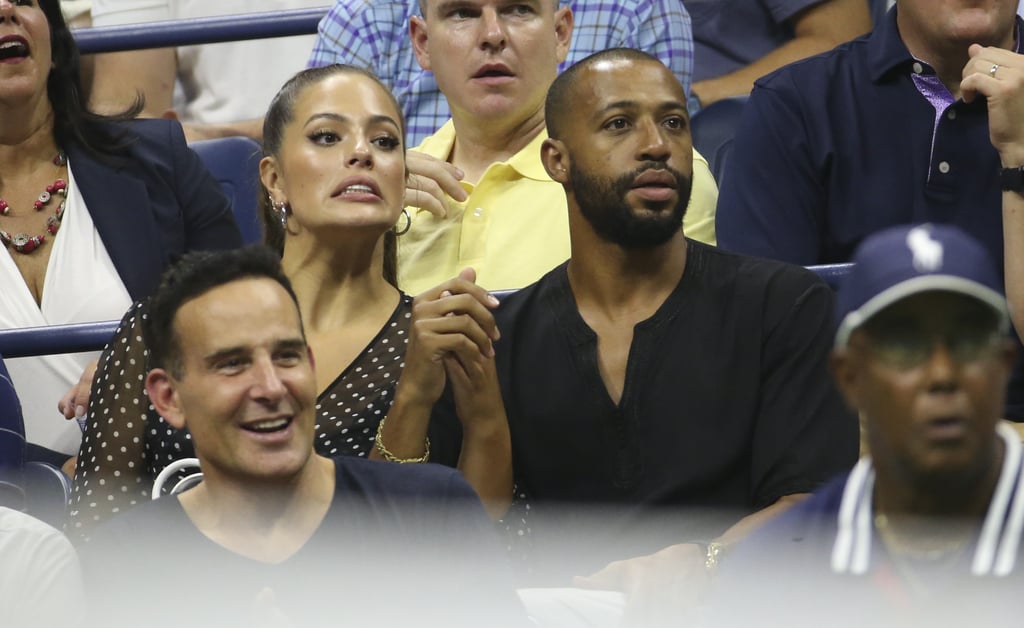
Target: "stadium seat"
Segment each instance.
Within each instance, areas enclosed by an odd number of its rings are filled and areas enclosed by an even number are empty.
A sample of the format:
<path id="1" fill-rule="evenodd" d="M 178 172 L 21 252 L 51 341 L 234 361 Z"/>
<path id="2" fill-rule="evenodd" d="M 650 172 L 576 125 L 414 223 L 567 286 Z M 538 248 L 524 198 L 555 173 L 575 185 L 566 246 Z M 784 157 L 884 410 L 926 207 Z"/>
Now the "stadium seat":
<path id="1" fill-rule="evenodd" d="M 693 146 L 707 159 L 712 173 L 720 189 L 723 183 L 722 179 L 729 153 L 731 152 L 732 143 L 739 120 L 747 100 L 745 96 L 718 101 L 699 111 L 693 116 L 691 124 Z"/>
<path id="2" fill-rule="evenodd" d="M 25 512 L 45 522 L 58 529 L 62 529 L 67 519 L 72 487 L 70 478 L 60 469 L 46 462 L 28 461 L 25 466 L 24 475 L 24 484 L 26 503 Z"/>
<path id="3" fill-rule="evenodd" d="M 259 144 L 250 138 L 238 136 L 192 142 L 189 146 L 198 154 L 207 168 L 219 183 L 230 200 L 234 216 L 246 244 L 258 243 L 262 241 L 262 227 L 259 215 L 258 195 L 259 191 L 259 163 L 262 157 L 262 150 Z"/>
<path id="4" fill-rule="evenodd" d="M 6 367 L 0 358 L 0 505 L 21 509 L 33 516 L 59 529 L 64 525 L 71 493 L 70 479 L 59 469 L 47 463 L 25 461 L 25 447 L 24 422 L 21 407 Z"/>
<path id="5" fill-rule="evenodd" d="M 192 457 L 174 460 L 160 472 L 154 480 L 151 492 L 151 499 L 156 500 L 165 494 L 176 495 L 189 489 L 201 482 L 203 475 L 199 467 L 199 459 Z M 174 485 L 169 489 L 164 488 L 172 478 L 176 478 Z"/>
<path id="6" fill-rule="evenodd" d="M 0 505 L 21 510 L 24 506 L 24 469 L 26 448 L 21 407 L 6 367 L 0 358 Z"/>
<path id="7" fill-rule="evenodd" d="M 810 270 L 814 272 L 820 277 L 834 290 L 838 289 L 841 282 L 849 273 L 853 266 L 853 263 L 842 263 L 838 264 L 814 265 L 806 267 Z"/>

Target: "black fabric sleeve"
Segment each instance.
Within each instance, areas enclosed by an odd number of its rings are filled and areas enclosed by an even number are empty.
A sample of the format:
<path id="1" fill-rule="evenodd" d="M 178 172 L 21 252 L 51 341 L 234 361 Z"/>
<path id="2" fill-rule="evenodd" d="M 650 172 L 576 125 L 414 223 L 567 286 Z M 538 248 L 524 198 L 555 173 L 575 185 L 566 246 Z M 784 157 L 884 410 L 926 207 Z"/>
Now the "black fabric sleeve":
<path id="1" fill-rule="evenodd" d="M 856 417 L 845 406 L 828 372 L 827 359 L 832 343 L 833 291 L 811 272 L 791 267 L 772 279 L 776 285 L 766 296 L 771 302 L 765 304 L 766 332 L 763 349 L 760 404 L 754 436 L 752 470 L 753 501 L 756 508 L 763 508 L 785 495 L 813 491 L 835 475 L 852 467 L 858 455 L 859 429 Z"/>
<path id="2" fill-rule="evenodd" d="M 73 539 L 86 539 L 94 526 L 126 508 L 148 498 L 152 478 L 148 472 L 145 445 L 145 432 L 150 405 L 144 386 L 147 351 L 141 337 L 141 325 L 145 310 L 143 303 L 136 303 L 125 314 L 114 336 L 101 355 L 93 381 L 86 424 L 74 480 L 68 534 Z"/>

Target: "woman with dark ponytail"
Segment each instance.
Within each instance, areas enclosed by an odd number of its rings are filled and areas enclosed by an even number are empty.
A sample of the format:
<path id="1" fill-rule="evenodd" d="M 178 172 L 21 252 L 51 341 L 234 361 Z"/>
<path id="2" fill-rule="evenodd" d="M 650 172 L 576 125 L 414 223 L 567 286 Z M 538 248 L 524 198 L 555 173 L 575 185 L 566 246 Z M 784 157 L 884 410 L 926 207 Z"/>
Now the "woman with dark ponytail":
<path id="1" fill-rule="evenodd" d="M 261 173 L 265 242 L 282 256 L 282 265 L 298 298 L 305 332 L 316 361 L 318 395 L 315 449 L 321 456 L 366 455 L 372 450 L 378 425 L 389 410 L 405 360 L 413 300 L 395 287 L 395 239 L 409 219 L 403 212 L 406 177 L 403 114 L 389 91 L 367 70 L 337 65 L 304 70 L 284 84 L 265 116 Z M 94 381 L 85 434 L 75 479 L 69 534 L 85 538 L 94 524 L 139 501 L 149 499 L 153 480 L 170 462 L 195 455 L 188 432 L 172 428 L 150 408 L 144 392 L 146 350 L 138 330 L 147 307 L 142 302 L 131 309 L 102 357 Z"/>

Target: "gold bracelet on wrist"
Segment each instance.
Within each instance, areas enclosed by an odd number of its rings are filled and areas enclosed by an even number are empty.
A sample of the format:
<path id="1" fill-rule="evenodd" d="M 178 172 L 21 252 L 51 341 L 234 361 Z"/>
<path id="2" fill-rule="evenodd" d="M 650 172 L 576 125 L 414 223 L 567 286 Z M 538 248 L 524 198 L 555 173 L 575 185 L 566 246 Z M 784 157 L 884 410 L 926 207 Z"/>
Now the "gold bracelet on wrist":
<path id="1" fill-rule="evenodd" d="M 421 457 L 413 458 L 400 458 L 388 450 L 384 444 L 382 438 L 382 433 L 386 417 L 380 421 L 377 429 L 375 438 L 374 445 L 379 454 L 386 460 L 390 462 L 403 463 L 423 463 L 428 461 L 430 453 L 430 442 L 429 437 L 425 438 L 425 449 L 424 453 Z"/>

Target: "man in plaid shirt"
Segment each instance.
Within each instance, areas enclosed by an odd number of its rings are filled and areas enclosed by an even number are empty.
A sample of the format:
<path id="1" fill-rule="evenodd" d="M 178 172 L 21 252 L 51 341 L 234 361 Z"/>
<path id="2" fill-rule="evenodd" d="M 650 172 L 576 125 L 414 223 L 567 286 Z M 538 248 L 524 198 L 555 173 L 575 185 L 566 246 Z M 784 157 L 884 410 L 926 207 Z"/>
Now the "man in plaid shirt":
<path id="1" fill-rule="evenodd" d="M 410 17 L 422 15 L 417 1 L 411 0 L 339 0 L 320 23 L 317 40 L 308 63 L 310 67 L 344 63 L 371 68 L 391 89 L 402 106 L 406 120 L 408 146 L 415 146 L 442 126 L 450 116 L 448 104 L 438 87 L 432 72 L 423 70 L 416 61 L 409 32 Z M 657 57 L 670 68 L 688 91 L 692 71 L 693 48 L 689 16 L 679 0 L 636 0 L 618 1 L 592 0 L 561 1 L 561 5 L 570 5 L 575 18 L 568 56 L 559 66 L 559 72 L 592 53 L 612 47 L 628 47 L 641 49 Z"/>

